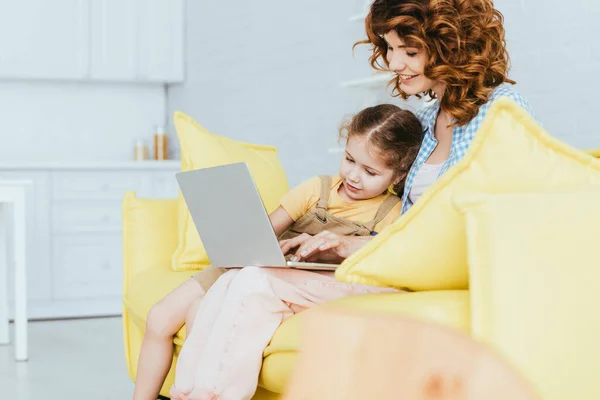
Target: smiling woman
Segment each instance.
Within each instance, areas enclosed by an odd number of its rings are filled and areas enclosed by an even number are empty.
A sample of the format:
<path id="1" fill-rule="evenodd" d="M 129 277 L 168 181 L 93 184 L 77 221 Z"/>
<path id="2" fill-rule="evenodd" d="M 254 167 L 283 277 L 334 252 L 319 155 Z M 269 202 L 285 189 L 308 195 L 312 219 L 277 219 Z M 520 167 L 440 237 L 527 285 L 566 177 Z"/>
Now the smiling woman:
<path id="1" fill-rule="evenodd" d="M 406 212 L 434 182 L 464 157 L 490 106 L 499 97 L 508 96 L 533 116 L 529 102 L 511 87 L 516 83 L 508 77 L 509 58 L 506 48 L 502 14 L 494 8 L 492 0 L 374 0 L 365 19 L 366 39 L 355 44 L 369 44 L 372 52 L 369 63 L 377 70 L 394 72 L 392 95 L 404 97 L 428 95 L 436 101 L 416 113 L 424 129 L 423 140 L 418 154 L 409 171 L 402 191 L 398 193 L 402 200 L 402 213 Z M 361 238 L 328 236 L 309 238 L 304 237 L 302 243 L 298 243 L 300 251 L 314 257 L 323 250 L 331 257 L 345 258 L 365 245 L 367 241 Z"/>
<path id="2" fill-rule="evenodd" d="M 375 69 L 392 70 L 396 75 L 393 81 L 394 95 L 403 97 L 428 95 L 438 101 L 421 110 L 417 114 L 425 130 L 424 138 L 419 154 L 408 175 L 402 199 L 404 213 L 419 198 L 422 193 L 452 166 L 463 158 L 488 110 L 493 101 L 502 96 L 509 96 L 533 115 L 529 103 L 508 84 L 516 84 L 508 76 L 509 57 L 506 48 L 502 14 L 494 8 L 492 0 L 402 0 L 391 2 L 383 0 L 375 0 L 365 21 L 367 39 L 358 43 L 371 44 L 372 54 L 369 61 Z"/>
<path id="3" fill-rule="evenodd" d="M 441 99 L 443 109 L 449 113 L 459 126 L 473 119 L 481 105 L 487 103 L 489 95 L 494 88 L 505 82 L 515 84 L 507 75 L 509 58 L 506 48 L 502 14 L 495 9 L 491 0 L 441 1 L 415 0 L 389 2 L 380 0 L 374 2 L 366 19 L 366 31 L 368 39 L 358 43 L 368 43 L 374 46 L 370 61 L 375 69 L 390 69 L 398 74 L 394 87 L 396 94 L 405 98 L 424 92 Z M 410 82 L 420 77 L 419 82 Z"/>

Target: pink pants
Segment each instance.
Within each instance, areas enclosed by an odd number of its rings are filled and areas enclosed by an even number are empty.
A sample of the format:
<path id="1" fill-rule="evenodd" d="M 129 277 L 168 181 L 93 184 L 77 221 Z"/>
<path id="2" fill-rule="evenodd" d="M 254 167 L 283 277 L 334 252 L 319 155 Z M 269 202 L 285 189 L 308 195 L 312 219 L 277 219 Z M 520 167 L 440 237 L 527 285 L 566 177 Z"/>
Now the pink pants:
<path id="1" fill-rule="evenodd" d="M 248 267 L 229 271 L 218 279 L 205 296 L 198 310 L 192 331 L 188 335 L 178 359 L 175 382 L 171 390 L 172 399 L 182 400 L 186 399 L 201 400 L 217 399 L 226 400 L 238 400 L 251 399 L 256 390 L 264 350 L 281 323 L 294 314 L 333 299 L 352 295 L 396 291 L 391 289 L 346 284 L 336 281 L 332 273 L 319 273 L 290 269 Z"/>

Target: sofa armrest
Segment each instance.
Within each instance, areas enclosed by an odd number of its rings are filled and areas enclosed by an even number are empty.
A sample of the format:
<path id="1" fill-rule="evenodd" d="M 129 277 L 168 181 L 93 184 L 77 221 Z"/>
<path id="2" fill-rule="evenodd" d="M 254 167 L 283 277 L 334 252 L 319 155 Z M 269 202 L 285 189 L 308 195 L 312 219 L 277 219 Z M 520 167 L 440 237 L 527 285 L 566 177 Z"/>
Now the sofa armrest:
<path id="1" fill-rule="evenodd" d="M 178 216 L 177 211 L 178 199 L 147 199 L 137 198 L 134 192 L 126 192 L 122 202 L 123 250 L 123 266 L 124 270 L 123 283 L 125 291 L 132 277 L 148 269 L 159 267 L 170 268 L 173 254 L 178 245 Z"/>

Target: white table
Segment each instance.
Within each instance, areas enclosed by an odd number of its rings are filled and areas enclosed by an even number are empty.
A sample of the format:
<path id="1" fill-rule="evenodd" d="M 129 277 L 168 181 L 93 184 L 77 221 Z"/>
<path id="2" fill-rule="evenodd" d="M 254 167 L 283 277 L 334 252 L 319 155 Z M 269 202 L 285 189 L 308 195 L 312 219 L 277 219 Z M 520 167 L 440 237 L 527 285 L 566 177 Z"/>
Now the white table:
<path id="1" fill-rule="evenodd" d="M 11 263 L 14 267 L 14 306 L 15 338 L 14 342 L 15 348 L 15 357 L 17 361 L 27 361 L 28 356 L 27 347 L 27 303 L 26 246 L 26 201 L 32 182 L 27 180 L 21 181 L 12 181 L 0 180 L 0 345 L 10 343 L 9 331 L 8 272 Z M 14 250 L 9 252 L 8 242 L 14 245 Z M 13 238 L 9 238 L 9 227 L 12 227 Z M 12 224 L 8 213 L 12 208 Z"/>

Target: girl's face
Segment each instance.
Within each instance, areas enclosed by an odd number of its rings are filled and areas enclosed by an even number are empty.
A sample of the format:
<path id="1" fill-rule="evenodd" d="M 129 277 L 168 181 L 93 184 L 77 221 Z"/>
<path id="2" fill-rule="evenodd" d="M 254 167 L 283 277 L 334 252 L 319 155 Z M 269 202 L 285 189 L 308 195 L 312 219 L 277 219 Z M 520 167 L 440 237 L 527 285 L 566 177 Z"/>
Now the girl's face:
<path id="1" fill-rule="evenodd" d="M 388 46 L 386 57 L 389 64 L 389 68 L 399 76 L 400 89 L 408 95 L 414 95 L 422 93 L 432 89 L 439 95 L 440 84 L 426 77 L 424 71 L 428 59 L 427 55 L 423 49 L 411 47 L 407 47 L 404 42 L 395 31 L 391 31 L 383 36 Z"/>
<path id="2" fill-rule="evenodd" d="M 376 149 L 366 142 L 366 136 L 352 136 L 347 141 L 344 158 L 342 159 L 339 170 L 342 181 L 338 192 L 342 198 L 348 201 L 353 201 L 364 200 L 376 197 L 385 192 L 391 184 L 395 184 L 399 181 L 395 176 L 394 171 L 386 166 L 383 158 Z"/>

